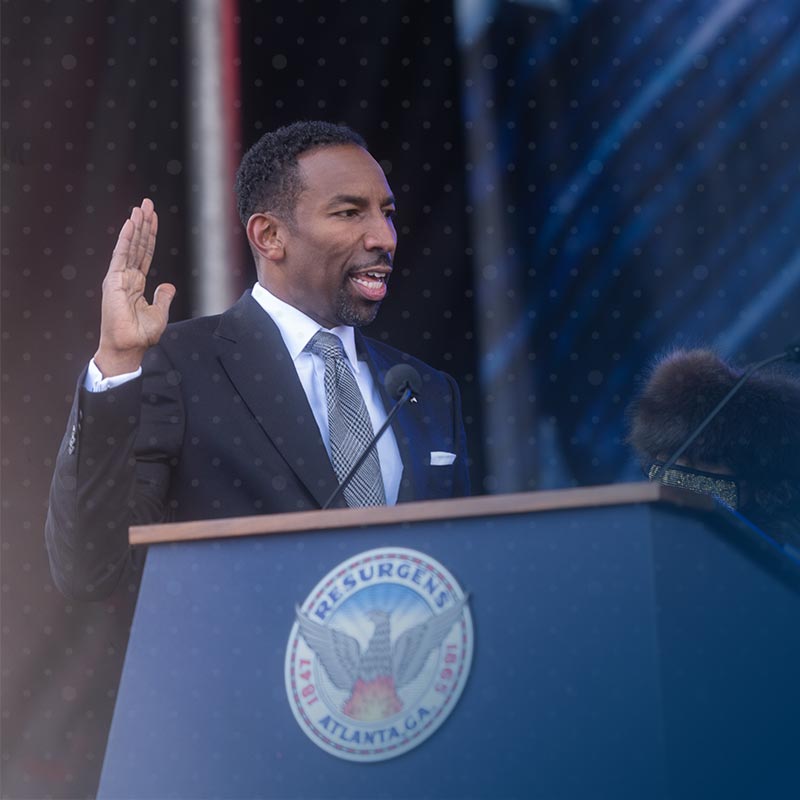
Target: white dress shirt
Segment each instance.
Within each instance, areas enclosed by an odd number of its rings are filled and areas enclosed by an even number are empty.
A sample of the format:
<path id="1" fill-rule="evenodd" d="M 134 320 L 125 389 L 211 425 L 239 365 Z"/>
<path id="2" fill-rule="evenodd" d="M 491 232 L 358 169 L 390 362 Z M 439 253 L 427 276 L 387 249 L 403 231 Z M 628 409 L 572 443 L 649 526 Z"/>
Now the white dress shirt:
<path id="1" fill-rule="evenodd" d="M 294 365 L 329 455 L 327 404 L 324 385 L 324 362 L 322 358 L 304 350 L 310 340 L 322 327 L 302 312 L 276 297 L 257 282 L 252 289 L 252 296 L 276 324 Z M 373 431 L 377 431 L 387 417 L 378 387 L 367 365 L 358 361 L 353 328 L 348 326 L 338 326 L 328 331 L 341 339 L 348 362 L 363 398 L 373 426 Z M 377 443 L 377 447 L 387 504 L 396 504 L 403 468 L 402 461 L 393 431 L 390 427 Z M 92 392 L 104 391 L 138 377 L 142 370 L 105 379 L 92 358 L 89 365 L 84 384 L 85 389 Z"/>
<path id="2" fill-rule="evenodd" d="M 322 327 L 302 312 L 276 297 L 257 282 L 252 289 L 252 296 L 269 315 L 278 328 L 291 357 L 330 457 L 327 404 L 324 383 L 324 362 L 322 358 L 304 350 L 309 341 Z M 377 431 L 386 419 L 386 413 L 381 398 L 379 388 L 366 364 L 358 361 L 353 328 L 348 326 L 337 326 L 327 331 L 339 337 L 342 342 L 347 360 L 363 398 L 373 426 L 373 432 Z M 384 485 L 387 504 L 392 505 L 396 503 L 402 472 L 402 461 L 393 431 L 390 427 L 376 444 Z"/>

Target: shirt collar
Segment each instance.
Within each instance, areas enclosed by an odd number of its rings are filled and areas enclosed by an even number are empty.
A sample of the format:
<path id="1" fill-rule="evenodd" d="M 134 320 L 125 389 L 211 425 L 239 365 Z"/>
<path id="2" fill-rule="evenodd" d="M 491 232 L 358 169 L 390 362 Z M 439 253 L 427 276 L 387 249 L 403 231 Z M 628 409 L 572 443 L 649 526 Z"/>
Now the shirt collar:
<path id="1" fill-rule="evenodd" d="M 272 319 L 277 327 L 293 361 L 303 354 L 304 349 L 312 337 L 320 330 L 325 330 L 338 336 L 342 341 L 345 353 L 354 372 L 359 373 L 359 365 L 353 328 L 349 326 L 339 326 L 329 329 L 325 329 L 301 311 L 275 296 L 260 284 L 256 282 L 252 290 L 252 297 Z"/>

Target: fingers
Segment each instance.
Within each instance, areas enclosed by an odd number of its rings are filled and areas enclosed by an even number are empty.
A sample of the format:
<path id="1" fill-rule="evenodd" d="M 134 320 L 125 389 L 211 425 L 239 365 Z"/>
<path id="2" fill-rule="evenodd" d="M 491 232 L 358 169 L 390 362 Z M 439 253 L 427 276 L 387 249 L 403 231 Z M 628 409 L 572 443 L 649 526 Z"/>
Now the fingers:
<path id="1" fill-rule="evenodd" d="M 143 215 L 141 207 L 133 207 L 130 217 L 133 229 L 126 267 L 129 268 L 137 268 L 139 244 L 141 237 L 143 222 Z"/>
<path id="2" fill-rule="evenodd" d="M 154 252 L 158 225 L 158 219 L 152 202 L 149 198 L 145 198 L 140 206 L 134 207 L 130 215 L 121 228 L 111 259 L 109 267 L 109 273 L 133 270 L 141 272 L 143 276 L 147 276 L 151 265 Z"/>
<path id="3" fill-rule="evenodd" d="M 149 209 L 144 212 L 147 216 L 149 224 L 146 235 L 143 232 L 142 243 L 143 248 L 142 259 L 139 267 L 145 276 L 148 274 L 151 265 L 155 247 L 158 225 L 158 218 L 151 201 L 145 200 L 149 205 Z"/>
<path id="4" fill-rule="evenodd" d="M 129 217 L 123 225 L 118 236 L 112 255 L 109 267 L 109 272 L 123 270 L 126 268 L 134 230 L 133 222 Z"/>
<path id="5" fill-rule="evenodd" d="M 135 261 L 132 266 L 143 271 L 146 274 L 145 261 L 146 263 L 148 246 L 154 211 L 153 203 L 149 198 L 145 198 L 140 206 L 142 218 L 142 224 L 135 254 Z M 146 265 L 149 268 L 149 261 Z"/>
<path id="6" fill-rule="evenodd" d="M 144 271 L 143 269 L 146 258 L 148 245 L 154 212 L 154 208 L 151 200 L 145 198 L 140 206 L 142 218 L 142 225 L 135 255 L 135 261 L 132 265 L 133 267 Z"/>
<path id="7" fill-rule="evenodd" d="M 170 305 L 176 293 L 176 289 L 174 285 L 167 283 L 159 285 L 156 289 L 154 294 L 153 305 L 157 307 L 163 314 L 165 319 L 167 319 Z"/>
<path id="8" fill-rule="evenodd" d="M 149 198 L 145 198 L 140 206 L 134 207 L 129 217 L 130 227 L 130 233 L 128 245 L 124 250 L 126 257 L 125 268 L 141 270 L 149 255 L 151 260 L 154 247 L 154 237 L 151 233 L 156 216 L 153 204 Z M 149 260 L 145 266 L 149 269 Z"/>

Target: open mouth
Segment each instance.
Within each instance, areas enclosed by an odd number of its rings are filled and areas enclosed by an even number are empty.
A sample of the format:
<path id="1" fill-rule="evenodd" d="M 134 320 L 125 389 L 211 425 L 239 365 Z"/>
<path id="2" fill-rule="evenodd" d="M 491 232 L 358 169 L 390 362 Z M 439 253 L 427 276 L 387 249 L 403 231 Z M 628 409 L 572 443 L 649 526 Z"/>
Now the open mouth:
<path id="1" fill-rule="evenodd" d="M 370 269 L 349 275 L 349 279 L 355 286 L 359 294 L 366 299 L 372 301 L 380 301 L 385 297 L 387 290 L 387 283 L 390 271 L 382 268 Z"/>

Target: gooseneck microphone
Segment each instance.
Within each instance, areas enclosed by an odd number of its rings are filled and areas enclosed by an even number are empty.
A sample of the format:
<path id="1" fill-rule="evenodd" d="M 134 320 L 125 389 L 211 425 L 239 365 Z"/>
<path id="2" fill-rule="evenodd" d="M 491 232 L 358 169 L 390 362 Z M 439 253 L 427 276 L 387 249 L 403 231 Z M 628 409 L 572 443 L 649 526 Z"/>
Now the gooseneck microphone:
<path id="1" fill-rule="evenodd" d="M 690 435 L 670 457 L 667 461 L 654 472 L 651 481 L 659 480 L 660 476 L 673 467 L 674 465 L 705 429 L 738 392 L 742 386 L 755 372 L 772 363 L 783 360 L 791 362 L 800 362 L 800 339 L 791 344 L 782 352 L 771 356 L 750 366 L 728 392 L 693 431 Z"/>
<path id="2" fill-rule="evenodd" d="M 388 370 L 384 379 L 384 386 L 389 396 L 397 399 L 395 404 L 387 415 L 386 419 L 356 462 L 339 485 L 329 497 L 322 507 L 322 510 L 328 509 L 348 485 L 380 438 L 389 426 L 401 407 L 409 401 L 416 402 L 421 392 L 422 386 L 422 380 L 418 371 L 409 365 L 405 364 L 397 364 Z"/>

